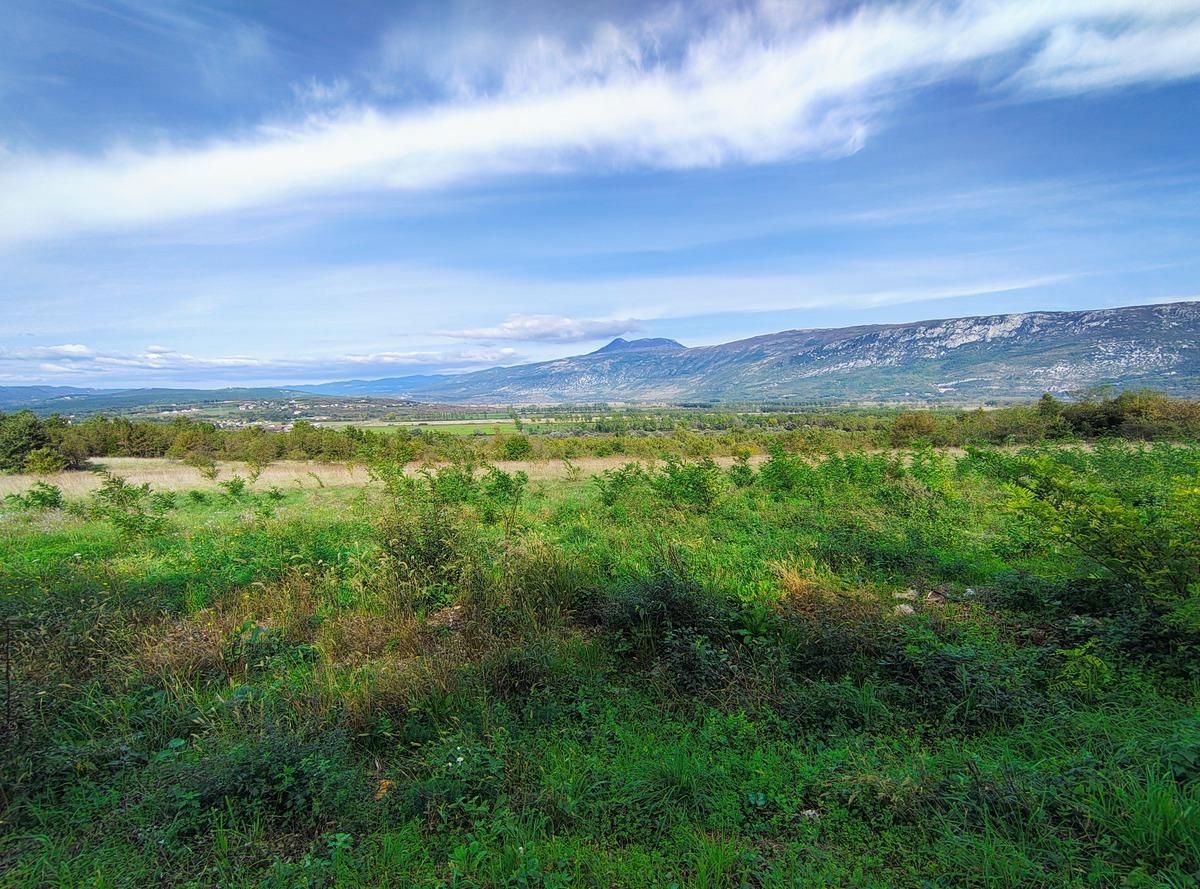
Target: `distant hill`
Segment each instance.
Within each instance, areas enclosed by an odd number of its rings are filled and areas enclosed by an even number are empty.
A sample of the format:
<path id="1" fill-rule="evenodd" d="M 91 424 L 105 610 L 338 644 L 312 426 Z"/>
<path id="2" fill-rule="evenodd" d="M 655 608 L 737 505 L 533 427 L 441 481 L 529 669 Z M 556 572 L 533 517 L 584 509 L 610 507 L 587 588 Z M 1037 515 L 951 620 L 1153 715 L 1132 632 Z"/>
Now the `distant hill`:
<path id="1" fill-rule="evenodd" d="M 590 354 L 594 355 L 618 352 L 625 352 L 649 350 L 655 350 L 678 351 L 687 349 L 683 345 L 674 340 L 665 338 L 644 338 L 632 341 L 619 337 Z"/>
<path id="2" fill-rule="evenodd" d="M 322 395 L 344 395 L 394 397 L 404 397 L 407 392 L 432 387 L 452 377 L 448 375 L 413 375 L 402 377 L 386 378 L 374 380 L 355 380 L 294 387 L 294 391 Z"/>
<path id="3" fill-rule="evenodd" d="M 841 401 L 919 401 L 961 403 L 1032 398 L 1044 392 L 1066 393 L 1105 383 L 1117 388 L 1150 387 L 1177 394 L 1200 395 L 1200 302 L 1185 302 L 1078 312 L 1036 312 L 842 328 L 791 330 L 713 346 L 688 348 L 670 339 L 616 340 L 589 354 L 532 364 L 446 376 L 326 384 L 318 389 L 325 394 L 401 395 L 424 401 L 467 403 L 641 402 L 822 400 Z"/>
<path id="4" fill-rule="evenodd" d="M 139 388 L 133 389 L 76 389 L 69 387 L 36 387 L 0 387 L 0 410 L 10 411 L 28 408 L 41 413 L 59 412 L 63 414 L 108 412 L 119 413 L 136 408 L 156 407 L 167 408 L 182 404 L 189 404 L 286 398 L 307 395 L 297 390 L 265 387 L 212 389 Z"/>
<path id="5" fill-rule="evenodd" d="M 113 390 L 106 390 L 57 386 L 10 386 L 0 388 L 0 410 L 16 410 L 38 404 L 49 400 L 62 399 L 99 394 Z"/>

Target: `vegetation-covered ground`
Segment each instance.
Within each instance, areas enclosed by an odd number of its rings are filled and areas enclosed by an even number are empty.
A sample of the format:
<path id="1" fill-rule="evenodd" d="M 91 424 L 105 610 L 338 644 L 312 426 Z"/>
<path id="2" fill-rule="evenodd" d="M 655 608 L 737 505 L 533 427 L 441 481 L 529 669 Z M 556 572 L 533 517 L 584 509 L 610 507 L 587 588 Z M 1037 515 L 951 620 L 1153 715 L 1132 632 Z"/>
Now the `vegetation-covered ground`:
<path id="1" fill-rule="evenodd" d="M 236 461 L 264 467 L 276 460 L 334 462 L 484 460 L 556 460 L 620 456 L 632 459 L 731 457 L 744 450 L 763 454 L 776 445 L 802 453 L 915 446 L 958 447 L 974 444 L 1020 444 L 1113 437 L 1135 440 L 1200 440 L 1200 402 L 1173 398 L 1145 390 L 1062 402 L 1047 394 L 1038 403 L 994 409 L 909 411 L 876 407 L 850 410 L 811 410 L 680 408 L 603 409 L 576 414 L 553 409 L 522 419 L 514 413 L 507 422 L 469 424 L 436 422 L 413 426 L 341 425 L 294 421 L 286 430 L 254 425 L 227 427 L 183 417 L 152 420 L 94 416 L 80 420 L 54 416 L 42 418 L 27 410 L 0 415 L 0 473 L 45 473 L 82 468 L 95 458 L 168 458 L 200 469 L 217 461 Z"/>
<path id="2" fill-rule="evenodd" d="M 370 484 L 281 488 L 231 475 L 195 492 L 154 491 L 109 474 L 95 493 L 70 497 L 45 482 L 7 500 L 0 516 L 0 600 L 10 636 L 0 778 L 0 885 L 57 886 L 1194 886 L 1200 865 L 1200 447 L 1106 441 L 942 455 L 928 448 L 881 453 L 792 452 L 781 437 L 765 462 L 686 459 L 542 481 L 459 459 L 414 475 L 376 458 Z"/>

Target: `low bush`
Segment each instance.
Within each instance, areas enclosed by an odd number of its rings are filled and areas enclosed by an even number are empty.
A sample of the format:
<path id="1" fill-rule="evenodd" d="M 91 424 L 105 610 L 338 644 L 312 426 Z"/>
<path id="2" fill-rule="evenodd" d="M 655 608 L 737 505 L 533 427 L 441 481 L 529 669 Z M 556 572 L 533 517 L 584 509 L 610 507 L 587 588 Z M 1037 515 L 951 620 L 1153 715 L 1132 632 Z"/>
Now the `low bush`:
<path id="1" fill-rule="evenodd" d="M 25 510 L 62 509 L 67 505 L 61 489 L 57 486 L 41 481 L 35 483 L 23 494 L 10 494 L 5 497 L 5 502 L 18 509 Z"/>

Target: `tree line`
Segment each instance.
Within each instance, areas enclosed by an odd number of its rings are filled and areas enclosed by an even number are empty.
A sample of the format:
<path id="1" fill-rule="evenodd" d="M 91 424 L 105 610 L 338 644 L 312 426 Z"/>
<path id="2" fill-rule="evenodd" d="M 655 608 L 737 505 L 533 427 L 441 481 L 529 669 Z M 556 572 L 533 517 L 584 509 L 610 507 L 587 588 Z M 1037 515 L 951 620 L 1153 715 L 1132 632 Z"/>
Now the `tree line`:
<path id="1" fill-rule="evenodd" d="M 1200 440 L 1200 401 L 1173 398 L 1151 391 L 1133 391 L 1064 401 L 1047 394 L 1039 402 L 988 410 L 816 409 L 797 412 L 635 411 L 572 424 L 527 425 L 515 433 L 461 436 L 418 426 L 380 432 L 356 427 L 330 428 L 299 420 L 286 432 L 254 426 L 231 429 L 188 418 L 156 421 L 97 416 L 74 422 L 60 416 L 42 418 L 27 410 L 0 415 L 0 472 L 48 473 L 87 467 L 89 459 L 107 457 L 167 457 L 200 466 L 222 459 L 262 465 L 281 459 L 333 462 L 364 460 L 433 461 L 469 458 L 488 460 L 557 459 L 620 455 L 642 458 L 725 456 L 781 445 L 790 450 L 995 444 L 1117 437 L 1132 440 Z"/>

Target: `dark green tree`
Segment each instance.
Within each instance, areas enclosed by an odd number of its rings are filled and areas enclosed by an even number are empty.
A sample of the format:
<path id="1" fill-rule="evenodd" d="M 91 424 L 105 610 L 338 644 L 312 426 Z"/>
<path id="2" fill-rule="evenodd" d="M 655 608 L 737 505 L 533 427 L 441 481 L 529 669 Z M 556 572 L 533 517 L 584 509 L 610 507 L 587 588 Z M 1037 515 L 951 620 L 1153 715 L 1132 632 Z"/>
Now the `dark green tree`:
<path id="1" fill-rule="evenodd" d="M 30 452 L 48 446 L 48 435 L 44 424 L 32 411 L 25 410 L 6 416 L 0 416 L 0 472 L 21 472 Z"/>

